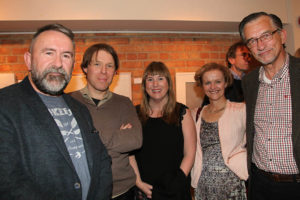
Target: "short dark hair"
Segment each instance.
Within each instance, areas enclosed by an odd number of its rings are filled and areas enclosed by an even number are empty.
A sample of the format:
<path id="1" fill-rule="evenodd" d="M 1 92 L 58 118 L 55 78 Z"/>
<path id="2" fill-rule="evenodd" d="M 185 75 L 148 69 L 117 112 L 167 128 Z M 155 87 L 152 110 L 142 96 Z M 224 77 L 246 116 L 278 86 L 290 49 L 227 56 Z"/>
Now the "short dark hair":
<path id="1" fill-rule="evenodd" d="M 224 77 L 225 81 L 226 84 L 227 82 L 227 87 L 228 87 L 232 84 L 233 80 L 232 75 L 228 67 L 226 67 L 220 64 L 214 63 L 208 63 L 204 65 L 201 68 L 196 71 L 194 78 L 198 86 L 202 87 L 203 85 L 203 77 L 204 73 L 209 72 L 207 71 L 217 70 L 221 71 Z"/>
<path id="2" fill-rule="evenodd" d="M 245 44 L 241 41 L 239 41 L 235 43 L 231 46 L 230 47 L 227 52 L 226 55 L 226 61 L 229 68 L 231 68 L 231 63 L 229 62 L 229 58 L 236 58 L 236 52 L 238 48 L 245 48 L 243 47 L 247 48 Z"/>
<path id="3" fill-rule="evenodd" d="M 96 54 L 100 51 L 104 51 L 108 53 L 112 56 L 114 61 L 115 69 L 117 71 L 119 67 L 119 61 L 118 56 L 116 52 L 113 47 L 107 44 L 102 43 L 98 43 L 91 46 L 86 50 L 83 56 L 83 61 L 82 59 L 81 67 L 82 71 L 86 74 L 87 73 L 83 70 L 86 68 L 87 68 L 90 63 L 91 63 L 93 55 L 96 53 Z"/>
<path id="4" fill-rule="evenodd" d="M 255 12 L 257 13 L 253 13 L 247 16 L 240 22 L 239 27 L 239 32 L 241 37 L 244 42 L 247 42 L 245 41 L 244 32 L 244 28 L 246 24 L 262 16 L 266 16 L 270 18 L 275 26 L 279 29 L 283 29 L 283 25 L 281 20 L 277 15 L 273 14 L 269 14 L 265 12 Z"/>
<path id="5" fill-rule="evenodd" d="M 60 32 L 64 34 L 68 37 L 69 37 L 73 44 L 74 49 L 75 48 L 74 35 L 72 31 L 64 26 L 60 24 L 54 23 L 56 24 L 49 24 L 39 28 L 35 34 L 33 36 L 30 47 L 30 52 L 32 52 L 33 48 L 35 42 L 37 37 L 42 33 L 46 31 L 55 31 Z"/>

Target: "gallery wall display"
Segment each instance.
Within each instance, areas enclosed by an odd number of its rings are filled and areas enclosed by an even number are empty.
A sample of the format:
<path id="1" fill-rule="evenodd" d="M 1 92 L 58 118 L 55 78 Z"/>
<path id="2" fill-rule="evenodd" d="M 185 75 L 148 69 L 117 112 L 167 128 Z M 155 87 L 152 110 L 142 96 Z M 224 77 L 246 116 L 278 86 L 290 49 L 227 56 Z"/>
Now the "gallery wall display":
<path id="1" fill-rule="evenodd" d="M 194 78 L 195 73 L 193 72 L 180 72 L 175 74 L 176 94 L 176 99 L 177 101 L 186 105 L 190 108 L 192 109 L 201 106 L 203 99 L 204 95 L 203 91 L 200 87 L 196 85 Z"/>
<path id="2" fill-rule="evenodd" d="M 14 73 L 0 73 L 0 88 L 4 88 L 4 87 L 8 86 L 17 82 L 16 77 Z"/>
<path id="3" fill-rule="evenodd" d="M 126 96 L 131 99 L 132 99 L 132 94 L 131 77 L 131 73 L 129 72 L 121 72 L 117 74 L 116 74 L 110 87 L 110 90 L 118 94 Z M 64 92 L 67 93 L 81 89 L 86 86 L 86 79 L 84 74 L 74 74 L 76 75 L 72 75 L 70 82 L 66 88 Z"/>

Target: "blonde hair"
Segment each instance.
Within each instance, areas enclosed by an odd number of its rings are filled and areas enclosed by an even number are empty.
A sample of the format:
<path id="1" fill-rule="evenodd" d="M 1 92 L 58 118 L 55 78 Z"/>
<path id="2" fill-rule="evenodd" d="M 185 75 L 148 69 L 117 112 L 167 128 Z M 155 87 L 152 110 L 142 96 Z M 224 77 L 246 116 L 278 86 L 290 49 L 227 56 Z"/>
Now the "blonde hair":
<path id="1" fill-rule="evenodd" d="M 229 68 L 226 67 L 220 64 L 214 63 L 209 63 L 204 65 L 199 69 L 197 70 L 194 77 L 197 84 L 197 85 L 202 87 L 203 85 L 203 76 L 206 72 L 214 70 L 218 70 L 222 72 L 225 80 L 225 83 L 227 83 L 227 87 L 231 85 L 233 81 L 233 79 L 230 71 Z"/>
<path id="2" fill-rule="evenodd" d="M 176 105 L 175 94 L 174 95 L 173 85 L 170 73 L 168 69 L 164 63 L 160 62 L 151 62 L 144 71 L 142 79 L 142 101 L 140 107 L 139 116 L 142 123 L 145 123 L 149 117 L 152 111 L 149 102 L 150 97 L 146 91 L 146 80 L 149 75 L 159 75 L 165 77 L 168 83 L 169 88 L 167 93 L 168 97 L 168 101 L 167 102 L 164 106 L 162 111 L 163 119 L 166 122 L 170 124 L 173 123 L 178 123 L 178 115 L 175 115 L 176 109 L 175 110 Z"/>

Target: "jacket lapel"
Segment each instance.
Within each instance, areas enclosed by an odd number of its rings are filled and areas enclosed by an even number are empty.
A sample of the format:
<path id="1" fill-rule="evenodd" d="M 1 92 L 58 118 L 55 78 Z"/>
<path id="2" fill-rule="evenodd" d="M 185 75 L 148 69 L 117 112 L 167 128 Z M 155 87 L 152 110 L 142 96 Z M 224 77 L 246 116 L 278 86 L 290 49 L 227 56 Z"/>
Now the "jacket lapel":
<path id="1" fill-rule="evenodd" d="M 247 102 L 248 107 L 249 105 L 247 112 L 249 112 L 249 118 L 248 122 L 252 123 L 251 127 L 254 129 L 248 134 L 250 134 L 254 135 L 255 131 L 253 121 L 254 123 L 254 118 L 256 102 L 258 94 L 259 84 L 259 71 L 260 67 L 256 68 L 251 75 L 252 76 L 247 79 L 247 93 L 248 97 L 247 98 L 249 102 Z"/>
<path id="2" fill-rule="evenodd" d="M 290 86 L 291 90 L 292 108 L 292 129 L 293 135 L 292 133 L 292 138 L 294 145 L 299 138 L 300 132 L 300 125 L 299 121 L 300 117 L 300 92 L 300 65 L 299 58 L 297 61 L 295 57 L 290 56 L 289 71 L 290 69 Z"/>
<path id="3" fill-rule="evenodd" d="M 75 169 L 72 162 L 60 131 L 54 120 L 52 116 L 49 112 L 47 108 L 31 85 L 28 79 L 28 77 L 27 76 L 21 84 L 21 89 L 22 95 L 27 96 L 23 98 L 23 101 L 25 105 L 26 103 L 31 110 L 32 114 L 32 116 L 35 121 L 39 122 L 40 130 L 44 131 L 43 132 L 42 134 L 50 138 L 56 146 L 64 157 L 71 168 L 75 171 Z"/>

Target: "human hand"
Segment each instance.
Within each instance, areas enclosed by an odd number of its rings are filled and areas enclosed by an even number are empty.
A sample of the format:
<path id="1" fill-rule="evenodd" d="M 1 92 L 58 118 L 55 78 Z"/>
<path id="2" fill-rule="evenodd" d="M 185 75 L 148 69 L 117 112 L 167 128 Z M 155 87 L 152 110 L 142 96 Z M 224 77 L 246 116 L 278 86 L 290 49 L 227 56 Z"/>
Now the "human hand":
<path id="1" fill-rule="evenodd" d="M 125 124 L 122 124 L 120 128 L 120 130 L 131 129 L 132 127 L 133 126 L 129 123 Z"/>
<path id="2" fill-rule="evenodd" d="M 141 190 L 147 197 L 148 198 L 150 198 L 151 200 L 152 196 L 152 192 L 153 186 L 149 184 L 142 181 L 136 183 L 137 186 L 141 191 L 137 192 L 139 193 L 137 194 L 142 196 L 143 194 L 142 195 Z"/>

